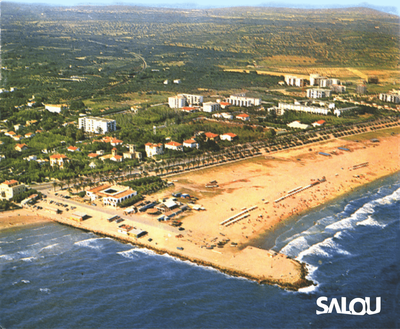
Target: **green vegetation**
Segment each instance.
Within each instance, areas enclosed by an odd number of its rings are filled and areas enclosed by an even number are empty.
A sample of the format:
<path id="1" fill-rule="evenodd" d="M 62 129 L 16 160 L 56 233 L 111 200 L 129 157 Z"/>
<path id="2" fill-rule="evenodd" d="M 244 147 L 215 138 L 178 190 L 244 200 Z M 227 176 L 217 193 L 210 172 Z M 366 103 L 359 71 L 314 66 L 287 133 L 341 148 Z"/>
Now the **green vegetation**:
<path id="1" fill-rule="evenodd" d="M 18 141 L 0 134 L 0 180 L 15 179 L 23 183 L 52 182 L 54 188 L 72 185 L 77 190 L 103 181 L 116 182 L 131 176 L 132 170 L 137 175 L 162 175 L 259 154 L 260 147 L 269 151 L 362 132 L 384 122 L 393 126 L 398 120 L 391 108 L 380 109 L 364 106 L 344 113 L 343 117 L 313 115 L 288 111 L 281 118 L 266 110 L 279 102 L 305 98 L 303 88 L 279 86 L 283 73 L 301 69 L 308 73 L 321 69 L 365 70 L 385 69 L 389 77 L 399 68 L 399 17 L 368 9 L 328 10 L 309 10 L 265 8 L 244 8 L 189 10 L 121 6 L 73 8 L 5 3 L 1 4 L 1 18 L 2 43 L 0 88 L 6 89 L 0 94 L 0 128 L 3 132 L 12 131 L 22 136 Z M 214 101 L 239 92 L 246 92 L 248 96 L 262 98 L 263 107 L 245 108 L 231 106 L 223 111 L 236 115 L 245 111 L 250 117 L 250 121 L 214 119 L 211 113 L 198 112 L 189 114 L 167 107 L 167 97 L 181 93 L 201 94 L 205 101 Z M 113 147 L 109 143 L 93 142 L 103 136 L 86 134 L 75 126 L 79 117 L 84 114 L 116 119 L 118 130 L 107 135 L 123 140 L 124 144 L 134 144 L 144 159 L 124 159 L 123 163 L 87 157 L 100 150 L 109 155 Z M 168 150 L 152 159 L 145 157 L 145 142 L 164 143 L 169 140 L 181 143 L 201 131 L 221 134 L 229 132 L 238 135 L 234 142 L 208 140 L 202 135 L 197 136 L 200 149 L 185 148 L 183 152 Z M 130 181 L 130 186 L 142 194 L 162 189 L 165 183 L 157 177 L 150 176 Z M 286 123 L 296 120 L 309 124 L 322 119 L 326 121 L 326 127 L 298 133 L 287 129 Z M 49 165 L 49 154 L 66 154 L 69 160 L 62 169 Z M 370 85 L 370 92 L 387 91 L 397 86 L 391 81 L 387 83 Z M 65 104 L 69 106 L 59 114 L 46 111 L 43 104 Z M 344 95 L 363 102 L 367 98 L 350 94 L 356 89 L 353 83 Z M 20 152 L 15 149 L 16 143 L 26 143 L 27 149 Z M 370 93 L 369 102 L 387 106 Z M 123 145 L 117 145 L 117 153 L 121 156 L 128 149 Z M 359 77 L 353 71 L 348 78 L 355 83 Z M 69 146 L 80 147 L 78 152 L 66 151 Z M 337 102 L 337 107 L 348 107 L 348 103 Z M 36 136 L 22 138 L 31 132 Z M 24 125 L 17 131 L 16 124 Z M 178 78 L 182 83 L 173 83 Z"/>

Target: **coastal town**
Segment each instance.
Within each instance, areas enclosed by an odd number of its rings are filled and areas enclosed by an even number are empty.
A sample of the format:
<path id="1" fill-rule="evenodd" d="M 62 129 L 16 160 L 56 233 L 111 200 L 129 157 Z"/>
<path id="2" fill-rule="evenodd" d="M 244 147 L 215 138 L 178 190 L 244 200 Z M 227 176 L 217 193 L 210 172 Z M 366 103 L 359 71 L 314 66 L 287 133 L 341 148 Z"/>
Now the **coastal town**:
<path id="1" fill-rule="evenodd" d="M 64 181 L 56 180 L 27 184 L 14 179 L 5 180 L 0 186 L 1 199 L 19 201 L 11 208 L 21 208 L 1 214 L 2 225 L 10 228 L 39 221 L 48 220 L 90 231 L 143 247 L 216 268 L 233 275 L 242 276 L 264 283 L 273 283 L 289 289 L 297 289 L 313 283 L 306 279 L 307 269 L 298 262 L 276 252 L 258 247 L 256 241 L 259 236 L 273 231 L 280 222 L 293 220 L 306 211 L 353 189 L 398 170 L 398 134 L 399 118 L 395 115 L 366 123 L 359 123 L 340 130 L 326 124 L 324 118 L 307 125 L 295 120 L 287 125 L 293 137 L 304 136 L 303 129 L 309 138 L 277 143 L 278 137 L 241 144 L 238 136 L 228 130 L 221 134 L 199 131 L 187 139 L 178 141 L 165 138 L 164 142 L 148 142 L 144 144 L 144 153 L 138 151 L 135 144 L 127 144 L 113 134 L 118 131 L 116 120 L 80 114 L 78 121 L 65 123 L 77 126 L 85 138 L 71 146 L 63 143 L 51 150 L 40 150 L 40 154 L 30 154 L 29 146 L 21 141 L 42 133 L 39 120 L 14 125 L 14 130 L 3 129 L 3 134 L 16 142 L 15 149 L 28 163 L 32 161 L 59 171 L 70 169 L 71 162 L 82 161 L 93 171 L 101 161 L 121 163 L 119 174 L 111 178 L 104 174 L 88 174 Z M 322 115 L 341 115 L 346 111 L 354 110 L 354 106 L 337 108 L 334 100 L 318 101 L 318 107 L 312 99 L 328 96 L 320 89 L 307 89 L 309 100 L 283 104 L 265 109 L 260 98 L 251 98 L 241 94 L 213 102 L 204 102 L 203 96 L 182 94 L 168 98 L 168 106 L 178 111 L 211 113 L 211 120 L 251 122 L 255 117 L 246 113 L 249 107 L 283 116 L 285 111 L 297 111 Z M 192 148 L 201 151 L 200 143 L 211 142 L 216 145 L 222 141 L 232 143 L 225 152 L 206 152 L 197 158 L 180 158 L 176 161 L 156 160 L 167 150 L 184 153 Z M 157 177 L 162 182 L 154 189 L 145 189 L 141 195 L 133 188 Z M 60 115 L 67 105 L 46 105 L 43 110 Z M 84 151 L 87 144 L 108 145 L 109 152 L 102 148 L 95 151 Z M 24 134 L 25 128 L 32 126 L 39 129 Z M 304 83 L 291 77 L 286 83 Z M 227 112 L 231 106 L 239 108 L 239 112 Z"/>
<path id="2" fill-rule="evenodd" d="M 170 14 L 162 10 L 149 26 L 136 26 L 131 17 L 141 17 L 135 9 L 125 8 L 123 17 L 117 19 L 102 9 L 96 13 L 100 19 L 83 24 L 74 12 L 50 9 L 45 13 L 33 11 L 32 18 L 20 24 L 15 13 L 3 16 L 7 32 L 0 63 L 0 229 L 13 231 L 22 226 L 55 222 L 220 270 L 227 274 L 295 290 L 313 285 L 306 264 L 274 250 L 273 236 L 281 227 L 294 225 L 301 216 L 346 194 L 399 171 L 400 95 L 398 73 L 398 50 L 391 32 L 398 20 L 387 14 L 367 32 L 358 30 L 366 21 L 356 24 L 340 11 L 331 29 L 342 26 L 341 31 L 356 29 L 354 40 L 338 32 L 320 40 L 320 17 L 314 13 L 308 18 L 315 31 L 299 25 L 305 23 L 291 15 L 275 14 L 288 23 L 276 29 L 275 24 L 267 24 L 261 29 L 258 20 L 273 21 L 262 16 L 271 13 L 252 9 L 251 27 L 242 25 L 243 31 L 255 31 L 236 38 L 239 14 L 235 14 L 222 26 L 208 25 L 209 20 L 221 21 L 219 13 L 192 12 L 202 24 L 178 25 L 160 34 L 164 27 L 170 24 Z M 57 23 L 61 12 L 68 17 L 59 30 Z M 373 40 L 354 55 L 367 36 Z M 389 46 L 383 50 L 379 45 L 384 35 Z M 173 14 L 186 20 L 186 12 L 176 10 Z M 196 30 L 199 37 L 188 41 L 192 28 Z M 324 44 L 330 51 L 321 51 L 318 44 Z M 18 24 L 30 26 L 22 33 Z M 25 42 L 24 47 L 14 47 L 20 40 Z M 84 14 L 96 15 L 83 7 Z M 20 9 L 11 7 L 7 9 L 12 13 Z M 345 49 L 332 45 L 346 44 Z M 37 24 L 41 19 L 49 24 Z"/>

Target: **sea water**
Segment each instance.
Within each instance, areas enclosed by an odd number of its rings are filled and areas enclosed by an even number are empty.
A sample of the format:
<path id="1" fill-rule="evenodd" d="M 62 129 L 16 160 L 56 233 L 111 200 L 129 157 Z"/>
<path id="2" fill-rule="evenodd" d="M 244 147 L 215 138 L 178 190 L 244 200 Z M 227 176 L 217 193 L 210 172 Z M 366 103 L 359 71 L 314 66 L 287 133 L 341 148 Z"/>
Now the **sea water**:
<path id="1" fill-rule="evenodd" d="M 397 174 L 369 185 L 296 219 L 292 224 L 279 228 L 279 234 L 267 237 L 261 244 L 306 263 L 310 278 L 316 285 L 295 292 L 287 291 L 275 286 L 261 285 L 246 279 L 227 276 L 211 268 L 204 267 L 105 238 L 53 223 L 39 225 L 0 232 L 0 328 L 256 328 L 395 328 L 399 326 L 399 290 L 400 278 L 399 247 L 400 175 Z M 381 298 L 381 313 L 374 315 L 355 316 L 336 313 L 317 315 L 317 299 L 322 296 L 333 298 Z"/>

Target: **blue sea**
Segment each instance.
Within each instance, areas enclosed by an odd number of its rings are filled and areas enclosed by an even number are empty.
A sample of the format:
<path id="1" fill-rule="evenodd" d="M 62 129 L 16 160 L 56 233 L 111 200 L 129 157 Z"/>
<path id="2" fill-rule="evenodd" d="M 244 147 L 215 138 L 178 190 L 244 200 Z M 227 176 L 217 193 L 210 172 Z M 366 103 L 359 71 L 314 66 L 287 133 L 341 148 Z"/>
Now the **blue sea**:
<path id="1" fill-rule="evenodd" d="M 210 268 L 200 266 L 165 255 L 158 255 L 150 251 L 68 227 L 52 223 L 4 231 L 0 231 L 0 328 L 399 328 L 400 264 L 399 260 L 400 210 L 400 175 L 396 174 L 360 189 L 292 221 L 257 243 L 263 247 L 282 252 L 307 264 L 310 278 L 316 285 L 296 292 L 287 291 L 276 286 L 262 285 L 243 278 L 231 277 Z M 319 308 L 315 302 L 321 295 L 329 299 L 346 297 L 348 302 L 354 298 L 370 297 L 372 301 L 381 296 L 381 310 L 379 314 L 359 316 L 336 313 L 336 308 L 329 314 L 315 314 Z"/>

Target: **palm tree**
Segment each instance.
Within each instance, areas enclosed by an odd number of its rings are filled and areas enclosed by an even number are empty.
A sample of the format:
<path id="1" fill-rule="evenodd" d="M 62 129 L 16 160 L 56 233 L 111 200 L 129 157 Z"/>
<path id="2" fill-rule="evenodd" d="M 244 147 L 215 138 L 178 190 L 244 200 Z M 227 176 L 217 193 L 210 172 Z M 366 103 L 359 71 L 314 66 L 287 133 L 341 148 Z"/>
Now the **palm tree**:
<path id="1" fill-rule="evenodd" d="M 58 183 L 54 181 L 53 180 L 52 185 L 55 192 L 55 189 L 57 185 L 58 187 Z"/>

